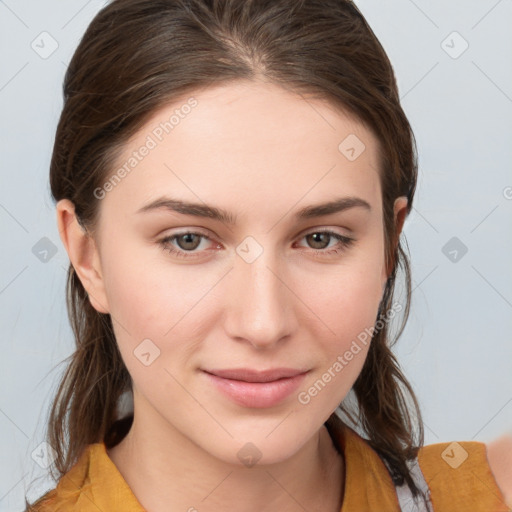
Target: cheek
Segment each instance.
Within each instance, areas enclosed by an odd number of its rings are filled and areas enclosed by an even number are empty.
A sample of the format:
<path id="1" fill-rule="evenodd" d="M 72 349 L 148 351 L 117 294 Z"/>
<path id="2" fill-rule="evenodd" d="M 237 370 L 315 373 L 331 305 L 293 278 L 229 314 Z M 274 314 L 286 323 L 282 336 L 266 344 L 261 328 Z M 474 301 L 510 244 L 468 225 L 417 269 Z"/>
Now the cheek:
<path id="1" fill-rule="evenodd" d="M 168 367 L 174 374 L 173 365 L 180 366 L 186 364 L 186 343 L 171 343 L 179 339 L 186 342 L 186 337 L 181 337 L 186 322 L 184 317 L 188 303 L 183 296 L 183 286 L 191 286 L 190 280 L 184 280 L 179 271 L 167 266 L 167 272 L 161 272 L 166 266 L 160 265 L 141 264 L 143 255 L 134 251 L 123 254 L 116 250 L 117 257 L 111 259 L 110 264 L 105 266 L 105 283 L 115 335 L 120 353 L 135 386 L 144 390 L 144 394 L 153 394 L 155 398 L 168 395 L 172 389 L 172 379 L 164 370 Z"/>
<path id="2" fill-rule="evenodd" d="M 366 359 L 370 346 L 382 290 L 377 274 L 368 267 L 365 272 L 356 272 L 353 267 L 350 272 L 339 276 L 330 287 L 323 286 L 324 293 L 313 294 L 311 309 L 318 312 L 320 319 L 314 323 L 317 331 L 309 333 L 316 345 L 319 358 L 316 370 L 304 384 L 297 397 L 299 403 L 322 414 L 333 412 L 345 398 L 359 375 Z"/>
<path id="3" fill-rule="evenodd" d="M 323 346 L 321 368 L 321 372 L 330 371 L 331 379 L 337 382 L 338 394 L 345 395 L 357 377 L 364 363 L 370 344 L 382 295 L 382 262 L 376 255 L 380 253 L 375 249 L 352 259 L 347 259 L 345 264 L 339 266 L 335 272 L 331 270 L 324 275 L 306 276 L 302 286 L 302 295 L 310 298 L 308 304 L 318 317 L 315 322 L 309 322 L 309 326 L 315 326 L 315 332 L 310 332 L 310 337 Z M 333 373 L 338 378 L 332 378 Z M 326 381 L 330 378 L 327 374 Z"/>
<path id="4" fill-rule="evenodd" d="M 132 335 L 138 338 L 156 336 L 160 337 L 179 319 L 183 298 L 183 287 L 192 288 L 192 283 L 179 267 L 165 264 L 165 257 L 157 247 L 149 249 L 138 242 L 123 239 L 111 244 L 107 242 L 104 247 L 104 273 L 105 287 L 111 315 Z"/>
<path id="5" fill-rule="evenodd" d="M 128 370 L 136 381 L 148 379 L 149 384 L 156 389 L 170 378 L 162 372 L 165 367 L 175 373 L 190 365 L 189 355 L 195 351 L 205 337 L 208 326 L 207 316 L 215 309 L 208 296 L 219 277 L 204 269 L 200 278 L 197 266 L 176 264 L 166 260 L 165 251 L 142 249 L 139 242 L 131 247 L 120 243 L 105 245 L 104 277 L 110 312 L 119 349 Z M 143 362 L 150 362 L 150 367 L 145 367 Z"/>
<path id="6" fill-rule="evenodd" d="M 336 336 L 342 335 L 344 339 L 357 333 L 353 330 L 363 329 L 374 324 L 383 292 L 382 285 L 382 263 L 374 257 L 368 257 L 348 262 L 319 273 L 314 271 L 302 276 L 297 282 L 302 297 L 307 297 L 305 301 L 319 317 L 319 322 L 324 324 L 327 331 L 333 331 Z"/>

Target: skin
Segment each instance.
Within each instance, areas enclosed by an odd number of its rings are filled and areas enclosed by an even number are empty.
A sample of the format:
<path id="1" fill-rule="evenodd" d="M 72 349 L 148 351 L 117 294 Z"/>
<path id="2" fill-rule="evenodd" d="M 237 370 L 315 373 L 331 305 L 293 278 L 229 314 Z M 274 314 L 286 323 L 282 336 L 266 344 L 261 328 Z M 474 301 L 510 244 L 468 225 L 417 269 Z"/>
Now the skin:
<path id="1" fill-rule="evenodd" d="M 487 444 L 487 458 L 494 476 L 499 487 L 502 492 L 506 505 L 512 509 L 512 430 Z"/>
<path id="2" fill-rule="evenodd" d="M 128 436 L 108 453 L 143 507 L 154 512 L 173 510 L 291 511 L 306 510 L 340 511 L 343 495 L 344 461 L 333 445 L 323 424 L 348 393 L 362 368 L 369 346 L 361 344 L 361 351 L 306 405 L 299 402 L 296 394 L 311 387 L 364 330 L 373 327 L 389 271 L 385 264 L 381 189 L 378 171 L 378 141 L 370 131 L 326 102 L 302 97 L 265 82 L 239 82 L 194 93 L 198 105 L 118 184 L 99 201 L 100 217 L 94 237 L 81 229 L 68 199 L 57 202 L 57 216 L 61 239 L 95 309 L 111 315 L 120 352 L 133 380 L 134 422 Z M 237 405 L 211 385 L 200 369 L 246 367 L 263 370 L 283 366 L 310 370 L 299 390 L 274 407 L 256 409 Z M 163 195 L 218 206 L 238 216 L 233 227 L 216 220 L 175 213 L 166 210 L 136 213 L 142 206 Z M 357 196 L 370 203 L 371 211 L 358 207 L 309 220 L 295 221 L 292 214 L 303 207 L 328 201 L 341 196 Z M 164 249 L 160 241 L 167 236 L 190 231 L 204 234 L 192 258 L 178 258 Z M 186 102 L 187 98 L 159 110 L 126 146 L 120 166 L 142 145 L 155 127 Z M 306 236 L 326 228 L 356 241 L 336 254 L 324 254 L 337 246 L 337 239 L 325 237 L 323 246 Z M 339 143 L 353 133 L 366 145 L 361 155 L 352 162 L 338 150 Z M 147 367 L 132 352 L 147 338 L 160 349 L 160 355 Z M 235 250 L 250 235 L 264 251 L 249 264 Z M 237 452 L 250 441 L 262 455 L 256 466 L 247 467 L 238 459 Z M 399 232 L 403 227 L 407 201 L 403 196 L 395 201 L 395 221 Z M 182 237 L 166 244 L 185 253 L 187 245 Z"/>

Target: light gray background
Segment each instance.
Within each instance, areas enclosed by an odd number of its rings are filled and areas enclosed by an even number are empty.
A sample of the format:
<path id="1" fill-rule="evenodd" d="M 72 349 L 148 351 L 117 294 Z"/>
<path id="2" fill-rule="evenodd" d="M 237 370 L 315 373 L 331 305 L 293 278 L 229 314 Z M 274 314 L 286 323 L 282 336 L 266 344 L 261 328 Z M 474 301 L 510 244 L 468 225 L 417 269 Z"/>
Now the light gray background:
<path id="1" fill-rule="evenodd" d="M 455 440 L 488 441 L 512 429 L 512 31 L 512 0 L 356 0 L 386 50 L 396 70 L 402 103 L 417 136 L 420 171 L 415 207 L 404 228 L 413 261 L 413 308 L 407 329 L 396 347 L 397 355 L 418 396 L 424 417 L 427 444 Z M 0 220 L 2 244 L 0 255 L 0 315 L 3 356 L 0 361 L 0 430 L 1 434 L 0 511 L 22 510 L 26 485 L 45 472 L 30 456 L 41 443 L 50 401 L 65 365 L 56 366 L 73 351 L 73 339 L 65 310 L 64 293 L 68 258 L 58 236 L 54 207 L 49 195 L 48 172 L 53 139 L 62 103 L 61 87 L 66 65 L 88 23 L 105 2 L 97 0 L 38 1 L 32 0 L 0 0 L 0 93 L 1 167 Z M 56 246 L 56 254 L 43 263 L 32 250 L 44 236 Z M 443 247 L 455 236 L 469 251 L 454 262 L 443 253 Z M 54 484 L 43 478 L 30 489 L 32 499 Z M 59 47 L 45 59 L 35 52 L 51 50 L 52 37 Z"/>

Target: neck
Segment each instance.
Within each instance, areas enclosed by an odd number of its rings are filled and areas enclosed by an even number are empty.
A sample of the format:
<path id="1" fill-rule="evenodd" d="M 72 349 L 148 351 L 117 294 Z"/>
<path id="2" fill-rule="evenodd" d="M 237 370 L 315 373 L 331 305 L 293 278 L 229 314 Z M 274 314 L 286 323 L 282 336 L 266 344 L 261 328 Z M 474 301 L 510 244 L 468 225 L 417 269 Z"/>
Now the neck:
<path id="1" fill-rule="evenodd" d="M 140 503 L 145 509 L 154 512 L 173 510 L 242 510 L 246 512 L 294 511 L 299 509 L 312 510 L 321 509 L 326 512 L 340 512 L 343 498 L 344 464 L 343 457 L 336 449 L 325 425 L 290 458 L 275 464 L 247 467 L 228 464 L 206 452 L 178 431 L 172 428 L 154 429 L 154 417 L 150 422 L 146 415 L 135 415 L 131 429 L 123 440 L 107 452 Z M 147 421 L 137 421 L 141 417 Z"/>

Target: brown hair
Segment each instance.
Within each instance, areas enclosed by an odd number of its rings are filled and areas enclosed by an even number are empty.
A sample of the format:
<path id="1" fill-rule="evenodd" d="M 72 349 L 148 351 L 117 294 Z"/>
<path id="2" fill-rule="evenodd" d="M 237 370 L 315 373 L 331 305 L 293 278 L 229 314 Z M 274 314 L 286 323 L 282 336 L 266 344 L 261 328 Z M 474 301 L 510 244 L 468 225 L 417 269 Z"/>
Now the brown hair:
<path id="1" fill-rule="evenodd" d="M 388 464 L 395 484 L 407 483 L 414 496 L 421 494 L 411 478 L 406 461 L 415 457 L 423 442 L 423 427 L 418 402 L 391 349 L 405 327 L 410 307 L 411 282 L 408 258 L 395 231 L 393 204 L 398 196 L 408 197 L 407 215 L 411 212 L 417 177 L 416 143 L 409 123 L 401 107 L 394 72 L 385 51 L 355 4 L 347 0 L 114 0 L 94 17 L 74 54 L 64 79 L 64 104 L 56 134 L 50 170 L 51 191 L 55 201 L 66 198 L 73 202 L 81 226 L 93 232 L 97 221 L 98 200 L 94 192 L 113 171 L 123 145 L 160 108 L 200 89 L 236 80 L 266 80 L 291 91 L 327 100 L 371 129 L 379 141 L 386 261 L 391 271 L 378 313 L 384 315 L 391 310 L 398 267 L 404 271 L 406 300 L 401 326 L 393 341 L 389 339 L 387 323 L 375 330 L 364 366 L 353 387 L 358 407 L 356 424 L 364 431 L 369 443 Z M 116 405 L 121 394 L 131 388 L 131 379 L 118 351 L 110 316 L 94 310 L 76 273 L 70 264 L 67 287 L 68 311 L 77 346 L 58 388 L 49 417 L 47 439 L 57 454 L 51 476 L 58 479 L 72 467 L 88 444 L 103 441 L 110 447 L 118 443 L 130 428 L 131 418 L 116 423 Z M 334 412 L 325 425 L 333 428 L 338 420 Z M 417 433 L 410 411 L 413 407 L 418 424 Z M 412 400 L 412 407 L 407 405 L 405 391 Z M 344 403 L 339 408 L 352 417 Z"/>

